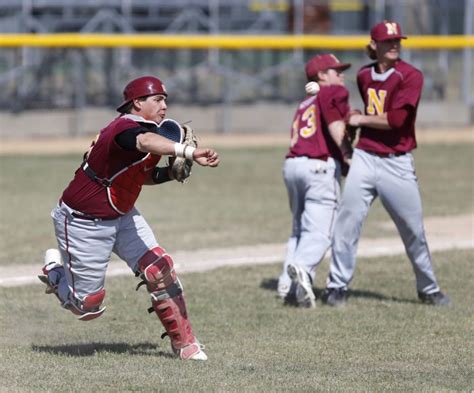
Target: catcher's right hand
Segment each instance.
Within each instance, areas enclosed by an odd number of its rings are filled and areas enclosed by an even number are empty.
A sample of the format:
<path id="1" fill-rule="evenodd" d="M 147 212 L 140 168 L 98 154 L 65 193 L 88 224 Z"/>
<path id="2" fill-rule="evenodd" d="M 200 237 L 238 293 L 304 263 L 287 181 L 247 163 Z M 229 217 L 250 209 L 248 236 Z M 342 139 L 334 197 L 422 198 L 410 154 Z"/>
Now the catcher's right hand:
<path id="1" fill-rule="evenodd" d="M 198 148 L 194 151 L 193 157 L 194 161 L 196 161 L 199 165 L 204 166 L 217 167 L 219 163 L 220 162 L 218 153 L 214 150 L 209 148 L 204 149 Z"/>

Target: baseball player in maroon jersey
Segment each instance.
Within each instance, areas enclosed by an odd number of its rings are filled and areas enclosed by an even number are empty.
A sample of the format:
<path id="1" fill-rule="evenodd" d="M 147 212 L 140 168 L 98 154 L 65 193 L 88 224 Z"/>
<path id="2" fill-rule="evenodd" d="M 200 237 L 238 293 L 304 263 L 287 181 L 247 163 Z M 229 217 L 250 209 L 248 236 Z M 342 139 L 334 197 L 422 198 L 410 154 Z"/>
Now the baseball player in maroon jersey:
<path id="1" fill-rule="evenodd" d="M 46 252 L 43 274 L 40 279 L 47 284 L 47 293 L 55 293 L 62 306 L 78 316 L 80 320 L 87 321 L 101 316 L 105 309 L 103 303 L 105 296 L 104 282 L 108 263 L 113 252 L 126 262 L 134 274 L 143 280 L 151 296 L 152 309 L 160 319 L 170 339 L 174 353 L 182 359 L 206 360 L 207 356 L 194 335 L 187 314 L 182 287 L 174 269 L 172 257 L 158 244 L 151 229 L 141 214 L 134 206 L 144 184 L 158 184 L 171 180 L 171 173 L 168 167 L 157 167 L 162 155 L 185 157 L 203 166 L 216 167 L 219 163 L 218 152 L 208 148 L 196 148 L 173 141 L 159 134 L 178 132 L 180 125 L 173 121 L 165 120 L 167 91 L 161 81 L 154 76 L 145 76 L 131 81 L 124 89 L 124 101 L 117 109 L 121 114 L 102 130 L 84 158 L 74 177 L 63 193 L 59 203 L 52 213 L 59 250 L 51 249 Z"/>
<path id="2" fill-rule="evenodd" d="M 345 138 L 345 126 L 344 119 L 350 108 L 348 102 L 349 94 L 344 85 L 343 71 L 349 68 L 351 64 L 342 64 L 333 54 L 324 54 L 313 57 L 306 63 L 305 70 L 309 83 L 320 87 L 318 95 L 308 95 L 300 104 L 294 117 L 291 132 L 291 145 L 284 164 L 283 173 L 285 184 L 287 188 L 292 216 L 292 232 L 287 245 L 287 254 L 278 284 L 278 295 L 285 299 L 295 294 L 298 306 L 311 308 L 315 306 L 315 297 L 312 287 L 316 267 L 323 258 L 331 242 L 333 227 L 340 190 L 341 165 L 347 165 L 351 152 L 351 146 Z"/>
<path id="3" fill-rule="evenodd" d="M 402 39 L 406 38 L 402 33 L 398 23 L 385 21 L 374 26 L 371 31 L 371 41 L 367 48 L 369 56 L 375 62 L 361 68 L 357 77 L 358 87 L 365 106 L 365 114 L 354 114 L 349 117 L 349 125 L 361 128 L 359 141 L 354 150 L 351 167 L 345 184 L 339 213 L 335 224 L 330 271 L 324 300 L 330 305 L 342 305 L 346 303 L 348 286 L 353 277 L 356 261 L 357 246 L 362 225 L 367 215 L 370 206 L 376 197 L 380 197 L 382 203 L 396 225 L 415 273 L 418 296 L 422 302 L 435 305 L 450 305 L 450 299 L 441 292 L 433 271 L 431 257 L 424 231 L 422 205 L 411 151 L 416 148 L 415 121 L 423 83 L 423 75 L 419 70 L 399 58 Z"/>

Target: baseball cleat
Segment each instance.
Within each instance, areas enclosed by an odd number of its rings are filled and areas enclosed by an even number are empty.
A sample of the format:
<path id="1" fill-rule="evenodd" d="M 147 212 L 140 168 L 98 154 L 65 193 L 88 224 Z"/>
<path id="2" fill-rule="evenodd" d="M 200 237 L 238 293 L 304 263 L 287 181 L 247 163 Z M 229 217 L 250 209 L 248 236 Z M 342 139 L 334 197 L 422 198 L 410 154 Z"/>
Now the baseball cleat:
<path id="1" fill-rule="evenodd" d="M 322 299 L 325 304 L 335 307 L 338 307 L 346 305 L 347 301 L 347 290 L 343 288 L 327 288 L 324 294 Z"/>
<path id="2" fill-rule="evenodd" d="M 204 346 L 196 341 L 195 343 L 187 345 L 183 348 L 177 349 L 172 346 L 172 351 L 173 349 L 174 354 L 182 360 L 197 360 L 204 361 L 208 360 L 207 355 L 203 352 Z"/>
<path id="3" fill-rule="evenodd" d="M 48 294 L 55 293 L 55 289 L 53 288 L 49 282 L 47 275 L 39 275 L 37 276 L 40 281 L 46 285 L 45 293 Z"/>
<path id="4" fill-rule="evenodd" d="M 440 291 L 434 293 L 430 294 L 426 294 L 421 292 L 418 292 L 418 297 L 422 303 L 437 306 L 452 306 L 452 303 L 449 297 Z"/>
<path id="5" fill-rule="evenodd" d="M 316 305 L 315 296 L 313 291 L 312 284 L 310 277 L 304 270 L 297 266 L 293 264 L 289 264 L 287 268 L 288 273 L 290 277 L 296 286 L 296 300 L 298 305 L 305 308 L 314 308 Z"/>
<path id="6" fill-rule="evenodd" d="M 57 249 L 48 249 L 45 254 L 43 267 L 42 268 L 42 275 L 38 275 L 39 280 L 46 285 L 45 293 L 48 294 L 54 293 L 55 295 L 58 282 L 62 275 L 62 271 L 58 270 L 52 271 L 58 268 L 64 269 L 61 263 L 61 255 Z M 51 273 L 51 277 L 48 275 Z"/>
<path id="7" fill-rule="evenodd" d="M 286 283 L 278 281 L 277 291 L 278 295 L 281 299 L 285 299 L 289 294 L 291 289 L 291 285 L 289 285 Z"/>

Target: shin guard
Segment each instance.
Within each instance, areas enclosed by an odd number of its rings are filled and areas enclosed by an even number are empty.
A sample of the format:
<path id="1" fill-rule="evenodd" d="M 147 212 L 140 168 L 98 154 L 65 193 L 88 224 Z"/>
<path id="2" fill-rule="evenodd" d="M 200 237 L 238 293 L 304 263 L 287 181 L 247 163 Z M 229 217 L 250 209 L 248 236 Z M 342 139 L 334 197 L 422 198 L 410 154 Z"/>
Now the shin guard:
<path id="1" fill-rule="evenodd" d="M 188 345 L 193 344 L 196 340 L 193 334 L 190 322 L 188 318 L 186 307 L 183 295 L 181 294 L 171 298 L 156 301 L 152 299 L 152 305 L 153 309 L 162 323 L 171 341 L 173 349 L 176 350 L 182 349 Z"/>
<path id="2" fill-rule="evenodd" d="M 163 325 L 171 341 L 172 348 L 175 354 L 182 359 L 195 359 L 204 360 L 208 358 L 201 350 L 201 346 L 197 341 L 193 334 L 190 322 L 188 318 L 186 307 L 182 291 L 182 287 L 174 269 L 172 258 L 160 247 L 156 247 L 145 254 L 138 263 L 140 275 L 146 284 L 151 297 L 152 305 L 151 311 L 155 312 Z"/>

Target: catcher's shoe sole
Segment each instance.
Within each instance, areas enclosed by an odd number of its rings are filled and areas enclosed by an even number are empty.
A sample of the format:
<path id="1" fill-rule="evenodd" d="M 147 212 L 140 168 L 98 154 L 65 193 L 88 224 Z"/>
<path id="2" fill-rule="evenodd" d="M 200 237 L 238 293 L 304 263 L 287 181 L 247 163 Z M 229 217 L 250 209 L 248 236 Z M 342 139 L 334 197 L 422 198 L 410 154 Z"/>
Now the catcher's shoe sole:
<path id="1" fill-rule="evenodd" d="M 299 306 L 306 308 L 316 308 L 316 301 L 312 286 L 307 273 L 300 268 L 295 265 L 289 264 L 287 270 L 289 275 L 293 282 L 297 283 L 296 292 L 296 299 Z"/>

